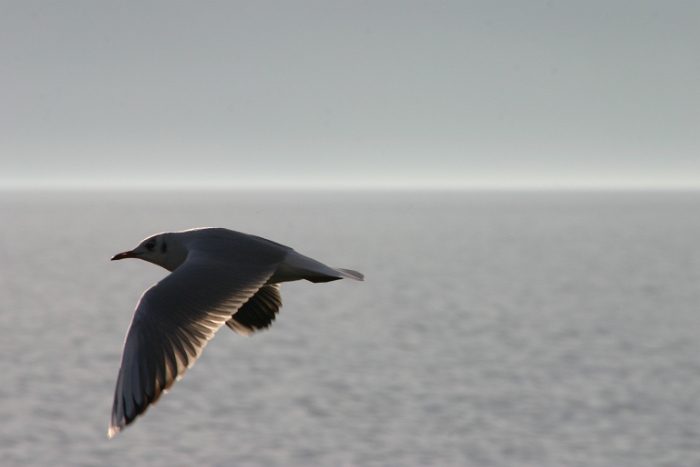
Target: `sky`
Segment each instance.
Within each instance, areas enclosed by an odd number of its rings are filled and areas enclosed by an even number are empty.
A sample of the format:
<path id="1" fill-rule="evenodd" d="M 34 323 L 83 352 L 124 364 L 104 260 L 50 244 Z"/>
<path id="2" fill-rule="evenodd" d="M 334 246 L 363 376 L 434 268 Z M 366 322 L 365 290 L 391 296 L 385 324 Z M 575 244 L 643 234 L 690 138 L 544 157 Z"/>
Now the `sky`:
<path id="1" fill-rule="evenodd" d="M 0 2 L 0 187 L 391 188 L 700 188 L 700 1 L 646 1 L 296 1 L 155 2 L 147 1 L 5 1 Z"/>

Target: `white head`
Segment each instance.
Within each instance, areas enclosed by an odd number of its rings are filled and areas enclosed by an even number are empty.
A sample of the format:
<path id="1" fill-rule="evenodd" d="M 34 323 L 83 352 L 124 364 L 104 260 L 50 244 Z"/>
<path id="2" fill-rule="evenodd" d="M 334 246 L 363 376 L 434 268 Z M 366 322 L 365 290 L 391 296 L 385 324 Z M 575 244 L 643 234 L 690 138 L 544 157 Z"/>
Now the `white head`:
<path id="1" fill-rule="evenodd" d="M 137 258 L 160 266 L 170 271 L 177 269 L 185 260 L 187 256 L 187 250 L 177 237 L 176 233 L 160 233 L 147 238 L 140 243 L 137 247 L 132 250 L 117 254 L 110 259 L 113 260 L 119 260 L 129 258 Z"/>

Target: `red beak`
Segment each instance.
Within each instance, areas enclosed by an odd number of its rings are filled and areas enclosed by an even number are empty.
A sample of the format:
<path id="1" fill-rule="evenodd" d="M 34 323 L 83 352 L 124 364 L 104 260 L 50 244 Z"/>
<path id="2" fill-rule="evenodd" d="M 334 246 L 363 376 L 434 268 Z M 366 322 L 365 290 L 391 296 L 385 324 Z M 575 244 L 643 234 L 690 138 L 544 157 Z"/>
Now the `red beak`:
<path id="1" fill-rule="evenodd" d="M 136 256 L 132 251 L 125 251 L 127 252 L 123 252 L 116 255 L 111 258 L 112 261 L 117 260 L 119 260 L 129 258 L 137 258 L 137 254 Z"/>

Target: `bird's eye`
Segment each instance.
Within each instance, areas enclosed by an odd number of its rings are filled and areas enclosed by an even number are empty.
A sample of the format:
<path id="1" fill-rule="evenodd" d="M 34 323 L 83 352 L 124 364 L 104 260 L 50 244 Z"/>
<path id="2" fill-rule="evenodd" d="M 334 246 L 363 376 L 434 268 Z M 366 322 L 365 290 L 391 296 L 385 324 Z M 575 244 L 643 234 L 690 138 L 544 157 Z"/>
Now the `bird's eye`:
<path id="1" fill-rule="evenodd" d="M 155 248 L 156 244 L 156 242 L 152 240 L 145 244 L 147 250 L 151 251 Z"/>

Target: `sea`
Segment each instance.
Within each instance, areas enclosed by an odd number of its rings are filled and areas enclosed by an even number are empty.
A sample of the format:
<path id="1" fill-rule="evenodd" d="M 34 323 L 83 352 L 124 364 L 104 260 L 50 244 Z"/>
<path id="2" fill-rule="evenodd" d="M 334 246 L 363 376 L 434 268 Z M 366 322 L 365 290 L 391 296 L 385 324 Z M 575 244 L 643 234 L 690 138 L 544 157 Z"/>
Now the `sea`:
<path id="1" fill-rule="evenodd" d="M 605 466 L 700 466 L 700 192 L 308 192 L 220 191 L 206 192 L 14 191 L 0 191 L 0 466 Z M 365 282 L 286 283 L 282 286 L 283 308 L 272 328 L 245 338 L 223 327 L 211 341 L 194 367 L 144 415 L 111 440 L 106 437 L 122 347 L 139 296 L 168 272 L 139 260 L 109 262 L 112 255 L 130 249 L 150 234 L 213 225 L 258 235 L 289 246 L 328 265 L 362 271 Z"/>

